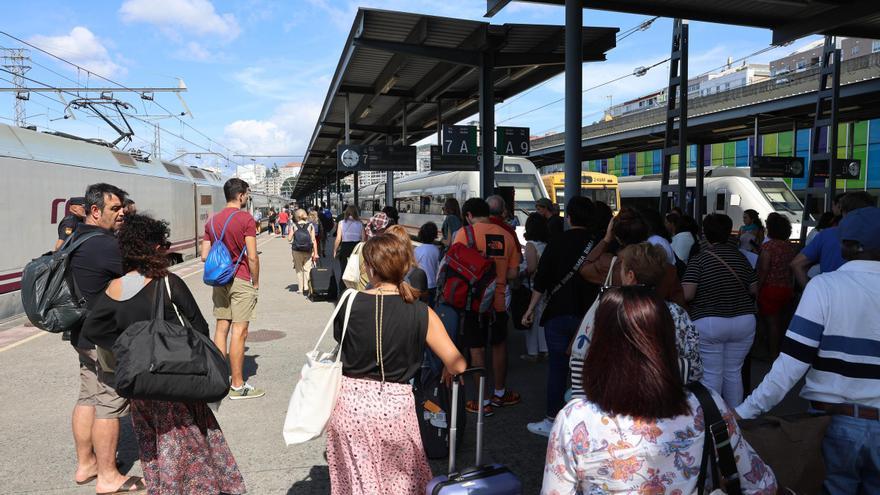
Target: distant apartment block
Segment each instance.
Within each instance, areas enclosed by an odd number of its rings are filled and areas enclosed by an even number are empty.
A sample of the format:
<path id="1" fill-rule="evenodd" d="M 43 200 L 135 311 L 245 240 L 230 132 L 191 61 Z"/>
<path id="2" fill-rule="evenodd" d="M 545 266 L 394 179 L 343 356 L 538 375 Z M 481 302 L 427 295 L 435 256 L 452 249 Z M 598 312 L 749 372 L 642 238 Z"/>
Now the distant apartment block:
<path id="1" fill-rule="evenodd" d="M 788 55 L 770 62 L 770 73 L 771 77 L 781 76 L 787 73 L 802 71 L 819 64 L 824 44 L 824 40 L 818 40 L 796 50 Z M 837 44 L 841 51 L 841 61 L 873 53 L 880 52 L 880 40 L 875 40 L 859 38 L 838 38 Z"/>

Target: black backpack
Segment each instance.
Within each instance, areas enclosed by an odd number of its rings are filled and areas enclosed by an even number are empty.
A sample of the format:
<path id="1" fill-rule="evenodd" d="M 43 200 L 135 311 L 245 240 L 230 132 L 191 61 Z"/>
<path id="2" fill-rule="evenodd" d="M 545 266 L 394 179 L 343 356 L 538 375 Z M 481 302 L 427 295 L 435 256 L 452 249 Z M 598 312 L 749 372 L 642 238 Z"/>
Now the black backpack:
<path id="1" fill-rule="evenodd" d="M 313 248 L 310 232 L 308 231 L 309 222 L 297 223 L 293 236 L 291 248 L 295 251 L 307 252 L 311 252 Z"/>
<path id="2" fill-rule="evenodd" d="M 87 312 L 85 301 L 78 288 L 70 268 L 70 259 L 75 250 L 88 240 L 99 235 L 107 235 L 98 231 L 92 231 L 79 236 L 70 236 L 56 252 L 49 252 L 29 262 L 23 270 L 21 282 L 21 295 L 23 307 L 30 322 L 38 328 L 53 333 L 78 330 L 86 318 Z"/>
<path id="3" fill-rule="evenodd" d="M 160 279 L 155 282 L 154 315 L 152 319 L 131 323 L 117 339 L 111 350 L 116 358 L 115 375 L 115 388 L 120 396 L 131 399 L 175 401 L 198 401 L 215 402 L 223 399 L 229 392 L 229 364 L 209 337 L 193 329 L 178 315 L 178 322 L 165 321 L 165 289 L 168 279 Z"/>

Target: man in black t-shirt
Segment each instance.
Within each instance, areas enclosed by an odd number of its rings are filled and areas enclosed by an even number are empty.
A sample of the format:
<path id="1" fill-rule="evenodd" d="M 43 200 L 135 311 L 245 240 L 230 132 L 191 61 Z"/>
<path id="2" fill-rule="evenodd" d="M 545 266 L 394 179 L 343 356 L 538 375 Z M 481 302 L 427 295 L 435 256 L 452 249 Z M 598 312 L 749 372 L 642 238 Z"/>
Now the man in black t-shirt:
<path id="1" fill-rule="evenodd" d="M 582 279 L 577 272 L 596 238 L 596 233 L 587 228 L 593 211 L 593 203 L 586 197 L 573 197 L 567 204 L 566 212 L 571 228 L 552 238 L 541 256 L 534 279 L 532 299 L 523 319 L 525 323 L 531 324 L 536 315 L 536 309 L 542 298 L 547 298 L 539 323 L 544 328 L 548 349 L 546 412 L 544 420 L 527 424 L 527 429 L 533 433 L 549 437 L 556 415 L 563 408 L 568 372 L 568 346 L 576 333 L 581 319 L 598 293 L 599 287 Z"/>
<path id="2" fill-rule="evenodd" d="M 106 369 L 98 359 L 98 352 L 93 344 L 80 335 L 80 328 L 72 328 L 71 343 L 79 355 L 80 371 L 79 395 L 72 417 L 72 421 L 77 457 L 77 468 L 73 479 L 79 484 L 97 478 L 96 489 L 97 493 L 123 491 L 144 486 L 142 478 L 122 476 L 116 465 L 116 451 L 119 434 L 119 418 L 129 414 L 129 402 L 117 394 L 114 388 L 115 376 L 112 369 Z M 89 185 L 85 197 L 85 221 L 75 230 L 74 239 L 93 231 L 101 234 L 87 240 L 71 255 L 70 266 L 75 281 L 86 302 L 87 307 L 91 307 L 110 281 L 123 275 L 122 257 L 114 232 L 121 226 L 124 215 L 123 204 L 126 192 L 107 183 Z"/>
<path id="3" fill-rule="evenodd" d="M 67 202 L 68 214 L 58 223 L 58 237 L 53 251 L 57 251 L 67 238 L 71 236 L 83 221 L 85 216 L 85 211 L 84 207 L 85 201 L 85 197 L 73 197 Z"/>

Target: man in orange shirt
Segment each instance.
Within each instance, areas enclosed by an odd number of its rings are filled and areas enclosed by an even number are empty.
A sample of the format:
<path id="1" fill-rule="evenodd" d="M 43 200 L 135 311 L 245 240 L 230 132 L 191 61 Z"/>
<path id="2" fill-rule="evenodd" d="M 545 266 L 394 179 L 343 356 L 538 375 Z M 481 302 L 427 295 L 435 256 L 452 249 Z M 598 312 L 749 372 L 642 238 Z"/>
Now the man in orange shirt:
<path id="1" fill-rule="evenodd" d="M 497 275 L 494 303 L 494 311 L 487 314 L 477 314 L 466 310 L 464 316 L 464 342 L 471 355 L 471 366 L 482 367 L 485 363 L 485 347 L 491 338 L 492 355 L 495 389 L 490 399 L 485 398 L 483 403 L 484 415 L 488 416 L 494 413 L 493 407 L 502 407 L 517 404 L 520 400 L 519 394 L 505 388 L 507 368 L 507 347 L 506 343 L 508 320 L 506 309 L 505 293 L 508 281 L 516 278 L 519 269 L 520 255 L 515 238 L 504 228 L 494 224 L 489 220 L 490 212 L 488 203 L 480 198 L 471 198 L 466 201 L 462 209 L 463 216 L 473 229 L 476 249 L 485 256 L 493 260 Z M 459 229 L 453 242 L 467 244 L 467 235 L 464 229 Z M 468 401 L 466 407 L 469 412 L 477 412 L 479 405 L 477 401 Z"/>

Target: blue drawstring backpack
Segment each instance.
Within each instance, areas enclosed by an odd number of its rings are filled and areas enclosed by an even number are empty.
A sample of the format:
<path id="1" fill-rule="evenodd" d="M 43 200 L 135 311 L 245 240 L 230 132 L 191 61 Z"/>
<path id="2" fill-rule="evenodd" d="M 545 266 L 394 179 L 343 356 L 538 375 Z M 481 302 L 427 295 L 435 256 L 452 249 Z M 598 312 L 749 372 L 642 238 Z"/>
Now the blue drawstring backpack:
<path id="1" fill-rule="evenodd" d="M 204 267 L 203 280 L 207 285 L 214 286 L 225 286 L 232 282 L 234 278 L 242 258 L 246 251 L 246 246 L 241 252 L 235 263 L 233 264 L 229 250 L 222 241 L 227 227 L 232 217 L 239 212 L 235 210 L 227 219 L 224 224 L 219 237 L 216 234 L 213 219 L 209 220 L 214 240 L 206 259 Z"/>

